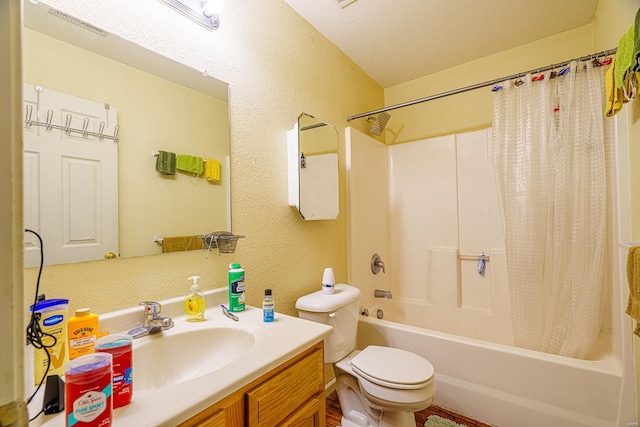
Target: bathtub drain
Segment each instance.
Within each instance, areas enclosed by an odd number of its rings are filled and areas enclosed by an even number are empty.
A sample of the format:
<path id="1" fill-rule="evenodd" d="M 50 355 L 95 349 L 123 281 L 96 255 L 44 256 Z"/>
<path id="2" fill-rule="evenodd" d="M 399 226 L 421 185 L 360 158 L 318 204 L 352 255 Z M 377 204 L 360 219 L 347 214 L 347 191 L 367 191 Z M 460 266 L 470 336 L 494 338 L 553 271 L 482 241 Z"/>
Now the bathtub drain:
<path id="1" fill-rule="evenodd" d="M 379 319 L 383 319 L 384 315 L 384 313 L 382 309 L 378 309 L 377 312 L 377 318 Z"/>

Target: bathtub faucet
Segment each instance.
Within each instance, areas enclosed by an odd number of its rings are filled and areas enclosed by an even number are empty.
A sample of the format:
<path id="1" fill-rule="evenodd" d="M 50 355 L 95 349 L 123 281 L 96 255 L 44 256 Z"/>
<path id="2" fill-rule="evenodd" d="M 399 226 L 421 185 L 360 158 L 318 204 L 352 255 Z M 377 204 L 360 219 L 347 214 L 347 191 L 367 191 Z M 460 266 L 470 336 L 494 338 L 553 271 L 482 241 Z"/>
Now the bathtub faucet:
<path id="1" fill-rule="evenodd" d="M 375 290 L 375 297 L 378 298 L 386 298 L 391 299 L 392 297 L 392 295 L 390 291 L 379 290 Z"/>

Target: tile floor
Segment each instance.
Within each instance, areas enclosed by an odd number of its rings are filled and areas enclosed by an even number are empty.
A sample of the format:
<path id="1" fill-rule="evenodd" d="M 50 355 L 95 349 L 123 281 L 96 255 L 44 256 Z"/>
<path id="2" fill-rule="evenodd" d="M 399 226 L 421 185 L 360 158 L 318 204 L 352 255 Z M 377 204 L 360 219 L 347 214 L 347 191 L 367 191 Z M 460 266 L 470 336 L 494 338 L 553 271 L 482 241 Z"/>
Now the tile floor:
<path id="1" fill-rule="evenodd" d="M 415 414 L 416 422 L 416 427 L 423 427 L 429 415 L 437 415 L 468 427 L 491 427 L 491 426 L 433 405 L 430 406 L 430 407 Z M 341 418 L 342 414 L 336 392 L 334 391 L 326 398 L 326 406 L 327 414 L 326 427 L 337 427 L 341 425 Z"/>

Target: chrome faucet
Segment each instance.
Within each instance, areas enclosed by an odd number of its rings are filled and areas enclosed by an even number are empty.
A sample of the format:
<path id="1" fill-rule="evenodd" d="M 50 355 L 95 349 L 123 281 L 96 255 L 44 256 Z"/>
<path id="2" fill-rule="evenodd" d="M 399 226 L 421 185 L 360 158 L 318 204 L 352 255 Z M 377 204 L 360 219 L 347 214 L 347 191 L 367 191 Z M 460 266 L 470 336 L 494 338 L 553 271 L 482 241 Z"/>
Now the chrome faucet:
<path id="1" fill-rule="evenodd" d="M 134 338 L 139 338 L 148 335 L 153 335 L 173 327 L 174 323 L 172 319 L 168 317 L 164 317 L 160 316 L 161 304 L 157 302 L 149 301 L 141 302 L 138 304 L 144 307 L 145 318 L 142 326 L 132 329 L 127 333 Z"/>
<path id="2" fill-rule="evenodd" d="M 381 290 L 375 290 L 375 298 L 386 298 L 391 299 L 392 297 L 392 295 L 390 291 L 388 289 L 387 291 Z"/>
<path id="3" fill-rule="evenodd" d="M 386 273 L 385 269 L 385 265 L 383 261 L 381 259 L 380 255 L 376 253 L 374 253 L 371 259 L 371 270 L 373 274 L 378 274 L 381 269 L 383 273 Z"/>

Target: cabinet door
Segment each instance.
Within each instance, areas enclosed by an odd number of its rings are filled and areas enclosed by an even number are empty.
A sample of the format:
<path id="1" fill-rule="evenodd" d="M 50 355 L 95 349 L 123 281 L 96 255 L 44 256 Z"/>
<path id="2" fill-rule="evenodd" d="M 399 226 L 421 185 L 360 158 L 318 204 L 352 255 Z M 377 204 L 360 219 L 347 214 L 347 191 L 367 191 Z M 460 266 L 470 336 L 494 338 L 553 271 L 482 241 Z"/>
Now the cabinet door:
<path id="1" fill-rule="evenodd" d="M 300 408 L 281 423 L 278 427 L 323 427 L 326 423 L 325 397 L 323 392 L 317 394 Z"/>
<path id="2" fill-rule="evenodd" d="M 292 413 L 316 397 L 318 393 L 322 394 L 324 390 L 324 377 L 323 354 L 321 348 L 316 347 L 314 350 L 268 380 L 247 392 L 248 426 L 253 427 L 274 427 L 290 417 Z"/>

